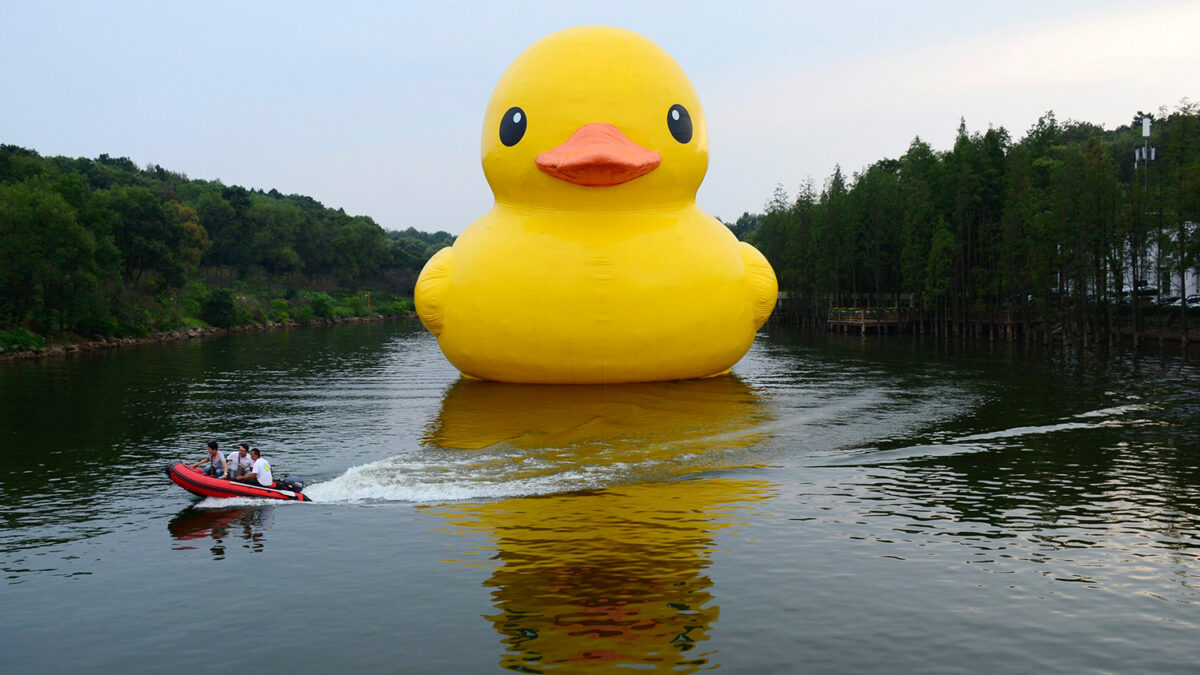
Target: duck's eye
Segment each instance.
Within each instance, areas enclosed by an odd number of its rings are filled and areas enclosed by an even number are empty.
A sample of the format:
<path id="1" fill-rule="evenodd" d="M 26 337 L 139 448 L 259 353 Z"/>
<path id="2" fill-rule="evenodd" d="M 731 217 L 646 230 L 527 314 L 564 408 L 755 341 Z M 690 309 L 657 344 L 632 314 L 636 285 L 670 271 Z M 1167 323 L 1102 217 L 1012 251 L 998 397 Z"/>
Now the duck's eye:
<path id="1" fill-rule="evenodd" d="M 668 110 L 667 121 L 668 127 L 673 137 L 680 143 L 685 144 L 691 140 L 693 135 L 693 128 L 690 116 L 686 108 L 679 104 L 675 104 Z"/>
<path id="2" fill-rule="evenodd" d="M 525 133 L 527 125 L 527 118 L 523 110 L 519 107 L 512 107 L 505 113 L 500 122 L 499 129 L 499 138 L 503 145 L 510 147 L 518 143 L 522 138 Z"/>

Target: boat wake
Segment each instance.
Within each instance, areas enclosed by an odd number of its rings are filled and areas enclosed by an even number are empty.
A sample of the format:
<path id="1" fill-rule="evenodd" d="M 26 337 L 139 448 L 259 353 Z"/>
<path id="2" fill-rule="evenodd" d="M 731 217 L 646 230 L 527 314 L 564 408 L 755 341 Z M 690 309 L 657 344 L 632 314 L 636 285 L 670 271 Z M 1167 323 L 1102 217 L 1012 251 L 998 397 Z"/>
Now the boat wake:
<path id="1" fill-rule="evenodd" d="M 696 448 L 648 447 L 645 452 L 633 453 L 627 448 L 584 448 L 531 450 L 502 443 L 477 451 L 422 451 L 353 467 L 334 479 L 310 485 L 304 493 L 317 502 L 434 502 L 544 495 L 612 487 L 644 482 L 663 481 L 738 464 L 738 458 L 720 449 L 701 452 Z M 728 443 L 728 438 L 712 439 Z"/>
<path id="2" fill-rule="evenodd" d="M 1005 448 L 1013 445 L 1027 443 L 1039 437 L 1055 434 L 1116 427 L 1134 427 L 1163 423 L 1150 419 L 1143 414 L 1153 407 L 1142 403 L 1132 403 L 1079 413 L 1052 424 L 1014 427 L 964 435 L 948 435 L 931 443 L 916 444 L 907 447 L 887 449 L 867 448 L 841 462 L 828 462 L 832 464 L 883 464 L 932 457 L 954 456 Z"/>

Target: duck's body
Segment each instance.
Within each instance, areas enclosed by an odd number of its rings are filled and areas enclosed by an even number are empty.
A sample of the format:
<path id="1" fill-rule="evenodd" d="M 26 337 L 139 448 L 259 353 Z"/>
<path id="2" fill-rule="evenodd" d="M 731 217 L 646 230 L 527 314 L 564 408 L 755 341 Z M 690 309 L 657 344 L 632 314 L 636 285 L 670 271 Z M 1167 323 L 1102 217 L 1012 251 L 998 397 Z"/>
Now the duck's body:
<path id="1" fill-rule="evenodd" d="M 614 383 L 695 378 L 724 373 L 744 355 L 775 303 L 776 281 L 768 263 L 755 249 L 738 241 L 725 226 L 695 206 L 694 195 L 708 163 L 703 117 L 693 90 L 669 56 L 637 34 L 607 27 L 558 32 L 531 47 L 510 67 L 489 104 L 489 120 L 503 118 L 500 128 L 484 123 L 484 169 L 496 195 L 496 205 L 462 233 L 453 247 L 441 250 L 423 269 L 416 291 L 417 311 L 451 363 L 468 376 L 501 381 L 555 383 Z M 634 66 L 653 75 L 652 81 L 588 78 L 587 58 L 599 61 L 590 65 L 609 75 Z M 685 115 L 686 135 L 668 116 Z M 514 119 L 520 122 L 519 134 L 512 133 Z"/>

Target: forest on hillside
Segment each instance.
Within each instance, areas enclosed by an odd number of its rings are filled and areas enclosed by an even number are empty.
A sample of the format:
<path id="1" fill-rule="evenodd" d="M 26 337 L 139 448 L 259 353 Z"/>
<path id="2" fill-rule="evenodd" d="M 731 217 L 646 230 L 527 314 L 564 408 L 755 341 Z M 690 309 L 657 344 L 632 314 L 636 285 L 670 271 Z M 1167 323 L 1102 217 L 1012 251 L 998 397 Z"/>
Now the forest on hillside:
<path id="1" fill-rule="evenodd" d="M 45 336 L 63 339 L 135 335 L 187 326 L 235 324 L 308 318 L 410 312 L 414 281 L 428 257 L 454 240 L 448 233 L 388 232 L 367 216 L 352 216 L 307 197 L 189 178 L 156 165 L 141 169 L 127 158 L 102 155 L 96 159 L 44 157 L 32 150 L 0 145 L 0 349 L 40 344 Z"/>
<path id="2" fill-rule="evenodd" d="M 847 177 L 838 167 L 819 191 L 809 179 L 793 198 L 779 185 L 761 213 L 744 213 L 730 229 L 760 249 L 774 266 L 786 297 L 775 319 L 820 325 L 832 307 L 893 305 L 911 311 L 933 330 L 971 334 L 994 330 L 1005 319 L 1094 340 L 1118 331 L 1138 333 L 1149 322 L 1187 321 L 1185 308 L 1167 312 L 1153 299 L 1197 291 L 1195 279 L 1200 256 L 1200 106 L 1185 100 L 1175 110 L 1135 115 L 1130 124 L 1108 131 L 1088 122 L 1058 121 L 1052 112 L 1045 114 L 1017 141 L 1003 127 L 972 134 L 962 122 L 952 149 L 939 152 L 917 137 L 899 159 L 882 159 Z M 1143 138 L 1143 116 L 1153 119 L 1149 138 Z M 1134 157 L 1145 146 L 1153 150 L 1149 160 Z"/>
<path id="3" fill-rule="evenodd" d="M 1200 106 L 1185 100 L 1175 110 L 1135 115 L 1130 123 L 1109 131 L 1088 122 L 1060 121 L 1047 112 L 1017 141 L 1003 127 L 972 133 L 961 123 L 952 150 L 938 151 L 917 137 L 899 159 L 882 159 L 847 177 L 838 166 L 819 191 L 810 179 L 792 197 L 779 185 L 761 213 L 746 213 L 728 227 L 763 251 L 777 272 L 783 297 L 775 319 L 822 326 L 832 309 L 869 306 L 902 308 L 936 333 L 983 334 L 1006 324 L 1092 339 L 1143 330 L 1147 324 L 1187 328 L 1187 302 L 1176 311 L 1154 301 L 1196 289 L 1200 255 Z M 140 168 L 125 157 L 91 159 L 41 156 L 34 150 L 0 144 L 0 350 L 38 346 L 45 340 L 137 335 L 181 327 L 411 312 L 413 283 L 427 259 L 454 239 L 448 233 L 387 232 L 368 216 L 352 216 L 307 197 L 192 179 L 156 165 Z M 1152 119 L 1149 138 L 1143 138 L 1143 118 Z M 1135 166 L 1135 150 L 1153 151 Z"/>

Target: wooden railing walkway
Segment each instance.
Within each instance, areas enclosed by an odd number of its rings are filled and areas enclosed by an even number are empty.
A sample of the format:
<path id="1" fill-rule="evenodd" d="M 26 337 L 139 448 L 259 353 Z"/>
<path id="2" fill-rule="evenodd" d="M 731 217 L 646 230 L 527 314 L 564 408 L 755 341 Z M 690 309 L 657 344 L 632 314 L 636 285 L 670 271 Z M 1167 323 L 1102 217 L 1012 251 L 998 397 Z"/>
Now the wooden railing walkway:
<path id="1" fill-rule="evenodd" d="M 827 326 L 831 329 L 847 332 L 856 327 L 864 334 L 870 329 L 879 332 L 889 331 L 893 329 L 899 331 L 908 327 L 915 317 L 910 310 L 899 308 L 829 308 L 827 315 Z"/>

